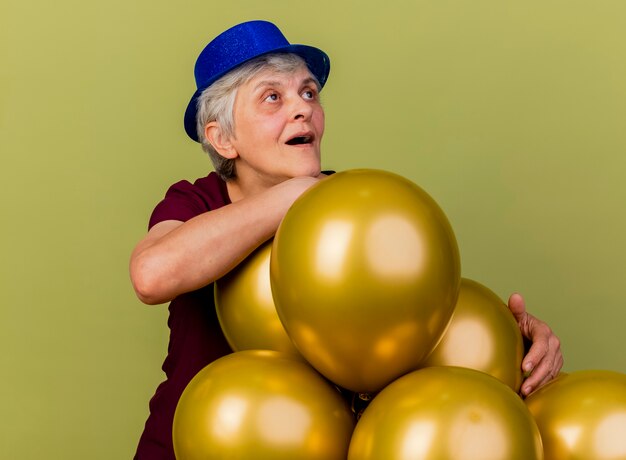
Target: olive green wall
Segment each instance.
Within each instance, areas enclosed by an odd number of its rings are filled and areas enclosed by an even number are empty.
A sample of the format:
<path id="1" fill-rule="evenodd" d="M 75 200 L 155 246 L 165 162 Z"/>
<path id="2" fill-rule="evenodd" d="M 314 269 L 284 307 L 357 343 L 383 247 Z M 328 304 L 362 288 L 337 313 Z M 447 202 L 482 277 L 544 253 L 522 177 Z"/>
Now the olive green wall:
<path id="1" fill-rule="evenodd" d="M 319 46 L 331 56 L 333 72 L 322 95 L 328 113 L 323 166 L 339 170 L 363 166 L 391 170 L 412 179 L 431 193 L 448 215 L 459 240 L 464 276 L 483 282 L 503 297 L 517 289 L 526 296 L 529 309 L 548 322 L 562 338 L 567 370 L 602 368 L 626 372 L 624 326 L 626 319 L 623 285 L 626 275 L 626 185 L 622 177 L 626 169 L 626 3 L 622 1 L 543 0 L 507 1 L 496 0 L 368 1 L 221 1 L 109 0 L 105 2 L 0 0 L 0 173 L 2 230 L 0 275 L 2 297 L 0 321 L 0 457 L 4 459 L 130 459 L 147 414 L 147 402 L 162 377 L 160 368 L 167 344 L 166 306 L 145 307 L 134 297 L 126 270 L 131 248 L 144 233 L 149 213 L 171 182 L 203 175 L 210 166 L 198 147 L 184 136 L 181 116 L 193 89 L 192 68 L 196 55 L 211 36 L 240 21 L 257 18 L 275 20 L 291 40 Z"/>

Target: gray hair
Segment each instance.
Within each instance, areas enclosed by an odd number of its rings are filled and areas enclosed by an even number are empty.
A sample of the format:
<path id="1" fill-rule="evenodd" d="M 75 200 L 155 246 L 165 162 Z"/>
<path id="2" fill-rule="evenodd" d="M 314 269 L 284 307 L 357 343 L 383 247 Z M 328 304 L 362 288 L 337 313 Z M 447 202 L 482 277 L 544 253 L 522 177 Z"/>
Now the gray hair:
<path id="1" fill-rule="evenodd" d="M 229 72 L 203 91 L 197 101 L 197 108 L 196 125 L 197 133 L 203 149 L 209 156 L 218 175 L 225 181 L 236 178 L 235 164 L 233 159 L 228 159 L 221 156 L 205 137 L 205 126 L 215 120 L 220 126 L 223 134 L 227 137 L 233 137 L 235 129 L 233 111 L 238 88 L 262 71 L 269 69 L 277 72 L 291 74 L 307 64 L 300 56 L 290 53 L 273 53 L 256 58 L 244 64 Z M 321 85 L 317 84 L 319 90 Z"/>

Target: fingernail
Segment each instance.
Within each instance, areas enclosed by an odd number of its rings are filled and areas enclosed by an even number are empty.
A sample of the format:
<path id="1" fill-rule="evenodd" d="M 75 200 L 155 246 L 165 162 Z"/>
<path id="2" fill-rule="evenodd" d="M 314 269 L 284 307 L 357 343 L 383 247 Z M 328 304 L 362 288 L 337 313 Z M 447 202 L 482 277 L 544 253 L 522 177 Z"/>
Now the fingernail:
<path id="1" fill-rule="evenodd" d="M 533 371 L 532 370 L 534 366 L 532 362 L 528 362 L 524 364 L 524 370 L 527 372 Z"/>
<path id="2" fill-rule="evenodd" d="M 529 386 L 527 386 L 522 389 L 524 390 L 522 390 L 525 395 L 528 395 L 530 393 L 531 389 L 531 387 Z"/>

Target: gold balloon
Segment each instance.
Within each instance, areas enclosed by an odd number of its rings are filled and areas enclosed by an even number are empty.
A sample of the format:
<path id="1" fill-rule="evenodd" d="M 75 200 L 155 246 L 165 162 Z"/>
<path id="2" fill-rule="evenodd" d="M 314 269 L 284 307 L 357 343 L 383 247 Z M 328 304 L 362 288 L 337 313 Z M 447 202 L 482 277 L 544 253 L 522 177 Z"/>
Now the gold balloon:
<path id="1" fill-rule="evenodd" d="M 525 401 L 538 424 L 543 439 L 546 458 L 552 460 L 578 459 L 601 460 L 626 460 L 626 374 L 611 371 L 593 370 L 572 372 L 558 377 L 528 396 Z"/>
<path id="2" fill-rule="evenodd" d="M 439 339 L 449 321 L 457 298 L 460 280 L 460 265 L 458 247 L 451 227 L 444 213 L 430 196 L 415 184 L 395 174 L 374 170 L 352 170 L 333 174 L 305 192 L 288 211 L 275 235 L 270 264 L 271 287 L 279 317 L 297 349 L 316 369 L 336 384 L 356 392 L 376 392 L 399 376 L 416 368 Z"/>
<path id="3" fill-rule="evenodd" d="M 173 441 L 177 460 L 201 460 L 219 459 L 246 460 L 250 459 L 271 460 L 345 460 L 354 424 L 354 416 L 337 390 L 307 364 L 291 355 L 273 351 L 250 350 L 230 354 L 208 365 L 193 378 L 184 391 L 177 405 L 173 425 Z"/>
<path id="4" fill-rule="evenodd" d="M 530 413 L 519 396 L 503 383 L 489 375 L 472 369 L 453 367 L 431 367 L 412 372 L 398 379 L 382 390 L 367 407 L 356 425 L 349 449 L 348 460 L 540 460 L 544 458 L 539 430 Z"/>
<path id="5" fill-rule="evenodd" d="M 261 246 L 230 272 L 215 283 L 215 301 L 218 318 L 226 339 L 234 351 L 262 349 L 286 352 L 300 356 L 284 329 L 276 311 L 271 291 L 269 267 L 272 242 L 271 240 Z"/>
<path id="6" fill-rule="evenodd" d="M 449 325 L 441 340 L 427 359 L 422 363 L 421 367 L 436 366 L 459 366 L 483 371 L 497 378 L 517 392 L 521 386 L 522 378 L 521 365 L 524 353 L 523 337 L 512 314 L 504 302 L 491 290 L 479 283 L 463 277 L 456 306 Z"/>

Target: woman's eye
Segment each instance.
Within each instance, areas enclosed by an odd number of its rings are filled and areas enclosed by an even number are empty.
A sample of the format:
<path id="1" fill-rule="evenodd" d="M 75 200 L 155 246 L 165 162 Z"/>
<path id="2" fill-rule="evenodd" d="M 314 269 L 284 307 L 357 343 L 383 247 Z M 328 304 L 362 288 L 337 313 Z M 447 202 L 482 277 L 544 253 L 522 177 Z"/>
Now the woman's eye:
<path id="1" fill-rule="evenodd" d="M 305 90 L 302 94 L 305 99 L 314 99 L 315 97 L 315 92 L 311 90 Z"/>
<path id="2" fill-rule="evenodd" d="M 271 102 L 277 101 L 279 98 L 278 94 L 274 93 L 270 93 L 265 99 L 266 101 Z"/>

